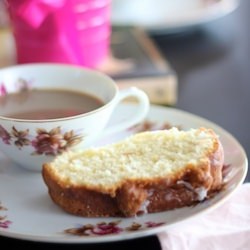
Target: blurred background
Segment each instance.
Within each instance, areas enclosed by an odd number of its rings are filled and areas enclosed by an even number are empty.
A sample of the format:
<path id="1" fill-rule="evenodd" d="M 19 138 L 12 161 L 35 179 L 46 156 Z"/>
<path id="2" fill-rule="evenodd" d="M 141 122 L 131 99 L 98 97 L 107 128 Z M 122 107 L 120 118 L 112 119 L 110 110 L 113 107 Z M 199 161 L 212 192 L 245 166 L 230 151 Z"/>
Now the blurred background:
<path id="1" fill-rule="evenodd" d="M 250 155 L 250 135 L 249 131 L 250 117 L 250 33 L 249 29 L 250 17 L 250 0 L 90 0 L 0 0 L 0 67 L 29 62 L 61 62 L 80 65 L 102 71 L 114 78 L 120 88 L 135 86 L 142 88 L 149 95 L 152 105 L 160 105 L 178 108 L 203 117 L 221 126 L 234 136 L 244 148 L 249 159 Z M 155 236 L 128 241 L 98 245 L 98 249 L 117 249 L 140 248 L 144 245 L 149 249 L 160 249 L 159 242 Z M 88 245 L 88 249 L 96 249 L 94 245 Z M 250 172 L 245 181 L 250 182 Z M 75 249 L 81 246 L 74 245 Z"/>

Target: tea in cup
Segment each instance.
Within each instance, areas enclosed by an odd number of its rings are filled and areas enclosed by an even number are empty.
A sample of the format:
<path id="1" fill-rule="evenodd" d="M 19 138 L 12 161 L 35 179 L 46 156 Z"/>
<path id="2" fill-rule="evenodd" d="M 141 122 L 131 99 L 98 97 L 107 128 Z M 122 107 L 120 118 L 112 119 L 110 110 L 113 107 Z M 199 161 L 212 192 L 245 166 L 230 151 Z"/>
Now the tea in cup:
<path id="1" fill-rule="evenodd" d="M 20 65 L 4 68 L 0 70 L 0 150 L 19 165 L 29 170 L 40 171 L 44 162 L 52 161 L 52 158 L 68 150 L 74 150 L 91 146 L 102 134 L 106 135 L 124 130 L 138 123 L 144 119 L 148 112 L 149 108 L 149 100 L 146 94 L 142 91 L 136 88 L 131 88 L 119 90 L 116 83 L 108 76 L 96 71 L 72 65 L 48 63 L 33 63 Z M 125 99 L 132 97 L 137 98 L 137 104 L 133 115 L 116 124 L 106 127 L 116 106 Z"/>

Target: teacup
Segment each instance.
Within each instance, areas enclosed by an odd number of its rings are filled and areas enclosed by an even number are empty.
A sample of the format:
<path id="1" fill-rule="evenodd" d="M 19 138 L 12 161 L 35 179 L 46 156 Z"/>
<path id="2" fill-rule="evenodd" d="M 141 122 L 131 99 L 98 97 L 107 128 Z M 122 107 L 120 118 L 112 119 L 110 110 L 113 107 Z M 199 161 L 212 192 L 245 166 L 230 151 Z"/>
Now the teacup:
<path id="1" fill-rule="evenodd" d="M 26 169 L 37 171 L 41 171 L 42 165 L 45 162 L 51 161 L 54 157 L 68 150 L 75 150 L 91 146 L 100 136 L 118 132 L 126 129 L 138 123 L 144 119 L 148 112 L 149 108 L 149 100 L 146 94 L 142 91 L 134 87 L 123 90 L 119 90 L 116 83 L 109 77 L 99 72 L 81 67 L 71 65 L 43 63 L 28 64 L 18 65 L 6 68 L 0 69 L 0 150 L 16 163 Z M 137 99 L 137 106 L 132 116 L 128 117 L 116 124 L 107 125 L 116 106 L 125 99 L 132 97 Z"/>

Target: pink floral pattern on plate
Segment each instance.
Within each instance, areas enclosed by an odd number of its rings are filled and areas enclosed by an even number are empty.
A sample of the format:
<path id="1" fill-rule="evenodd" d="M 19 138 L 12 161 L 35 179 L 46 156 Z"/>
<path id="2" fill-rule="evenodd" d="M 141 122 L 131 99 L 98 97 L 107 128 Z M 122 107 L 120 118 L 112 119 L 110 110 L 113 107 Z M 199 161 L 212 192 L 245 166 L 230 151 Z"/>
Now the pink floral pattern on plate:
<path id="1" fill-rule="evenodd" d="M 8 219 L 6 215 L 1 215 L 1 212 L 5 211 L 8 209 L 3 206 L 2 205 L 0 201 L 0 228 L 7 229 L 8 229 L 10 225 L 12 222 L 9 220 Z"/>
<path id="2" fill-rule="evenodd" d="M 142 132 L 147 131 L 163 130 L 172 128 L 174 126 L 168 122 L 167 121 L 163 123 L 155 122 L 147 120 L 145 120 L 145 121 L 134 126 L 129 129 L 131 131 L 134 133 Z M 180 125 L 176 125 L 177 128 L 181 129 L 181 127 Z"/>
<path id="3" fill-rule="evenodd" d="M 142 224 L 140 223 L 134 222 L 129 226 L 123 227 L 118 225 L 122 222 L 119 219 L 118 221 L 108 222 L 103 222 L 95 224 L 87 224 L 79 226 L 80 227 L 71 228 L 64 230 L 64 233 L 79 236 L 100 236 L 114 234 L 118 234 L 125 231 L 130 232 L 128 231 L 133 231 L 144 230 L 148 228 L 157 227 L 162 225 L 166 223 L 160 222 L 146 222 Z"/>

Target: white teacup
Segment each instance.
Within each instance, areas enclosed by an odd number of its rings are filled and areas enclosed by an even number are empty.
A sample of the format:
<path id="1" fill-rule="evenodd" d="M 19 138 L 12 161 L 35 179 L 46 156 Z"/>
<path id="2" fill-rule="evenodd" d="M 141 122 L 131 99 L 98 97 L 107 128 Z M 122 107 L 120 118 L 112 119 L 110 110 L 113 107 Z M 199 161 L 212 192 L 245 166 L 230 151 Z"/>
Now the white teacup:
<path id="1" fill-rule="evenodd" d="M 50 161 L 57 155 L 65 151 L 88 147 L 94 143 L 100 135 L 114 133 L 128 128 L 138 123 L 144 119 L 149 109 L 149 101 L 147 95 L 142 91 L 136 88 L 131 88 L 119 91 L 115 82 L 107 76 L 96 71 L 74 66 L 60 64 L 38 63 L 32 63 L 4 68 L 0 70 L 0 150 L 19 165 L 29 170 L 40 171 L 44 162 Z M 117 124 L 106 126 L 116 106 L 127 97 L 134 97 L 138 100 L 134 115 L 127 118 Z M 93 109 L 82 110 L 90 101 L 97 102 L 96 106 L 90 107 Z M 90 100 L 86 101 L 88 96 Z"/>

